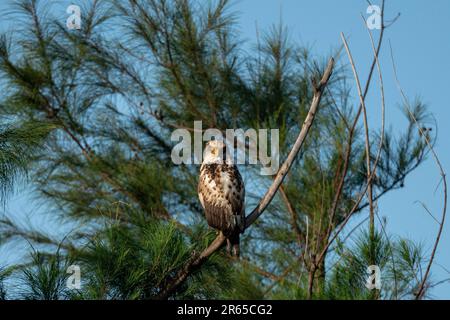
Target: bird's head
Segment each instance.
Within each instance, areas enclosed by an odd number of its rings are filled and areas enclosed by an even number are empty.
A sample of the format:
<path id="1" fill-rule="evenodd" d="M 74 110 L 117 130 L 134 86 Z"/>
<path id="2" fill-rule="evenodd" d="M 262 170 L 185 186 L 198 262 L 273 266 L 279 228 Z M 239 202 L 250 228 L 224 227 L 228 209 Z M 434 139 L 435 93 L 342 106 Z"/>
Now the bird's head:
<path id="1" fill-rule="evenodd" d="M 223 141 L 217 140 L 210 140 L 206 145 L 203 156 L 203 163 L 224 163 L 228 162 L 229 159 L 227 150 L 226 145 Z"/>

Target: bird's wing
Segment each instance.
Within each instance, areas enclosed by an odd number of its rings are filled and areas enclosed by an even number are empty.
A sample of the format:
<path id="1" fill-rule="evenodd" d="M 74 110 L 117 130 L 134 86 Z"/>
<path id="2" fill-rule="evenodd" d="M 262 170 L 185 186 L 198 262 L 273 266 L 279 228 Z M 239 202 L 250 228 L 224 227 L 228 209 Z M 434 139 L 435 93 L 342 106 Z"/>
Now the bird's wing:
<path id="1" fill-rule="evenodd" d="M 237 219 L 236 223 L 242 233 L 245 227 L 245 189 L 243 181 L 241 176 L 237 168 L 238 167 L 234 167 L 232 182 L 232 190 L 230 200 L 232 206 L 233 212 Z"/>
<path id="2" fill-rule="evenodd" d="M 236 165 L 227 165 L 222 167 L 222 171 L 220 175 L 220 183 L 223 187 L 224 196 L 226 201 L 230 203 L 233 216 L 234 221 L 235 219 L 235 224 L 239 229 L 242 232 L 245 225 L 245 207 L 244 203 L 245 199 L 245 190 L 242 178 Z"/>

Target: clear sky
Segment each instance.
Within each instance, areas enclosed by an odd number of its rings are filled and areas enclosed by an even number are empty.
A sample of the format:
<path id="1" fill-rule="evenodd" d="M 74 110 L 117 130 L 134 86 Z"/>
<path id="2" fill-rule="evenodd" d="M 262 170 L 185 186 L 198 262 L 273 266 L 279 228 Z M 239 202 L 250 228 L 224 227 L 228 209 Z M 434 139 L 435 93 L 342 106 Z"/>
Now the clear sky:
<path id="1" fill-rule="evenodd" d="M 438 0 L 428 1 L 388 0 L 386 4 L 386 20 L 392 19 L 400 12 L 400 18 L 385 31 L 385 39 L 380 58 L 385 84 L 387 126 L 395 130 L 405 128 L 406 122 L 399 109 L 401 98 L 397 90 L 393 76 L 389 51 L 389 41 L 391 41 L 396 59 L 398 74 L 405 93 L 412 98 L 419 96 L 428 105 L 437 122 L 438 138 L 436 149 L 445 169 L 450 168 L 450 107 L 448 103 L 450 88 L 450 82 L 447 77 L 450 73 L 450 0 Z M 235 0 L 232 9 L 237 12 L 242 33 L 241 37 L 253 43 L 256 41 L 256 24 L 261 33 L 281 20 L 289 29 L 291 39 L 300 44 L 310 47 L 318 57 L 324 57 L 341 44 L 340 31 L 346 35 L 361 79 L 365 80 L 373 55 L 369 39 L 361 18 L 361 13 L 367 17 L 366 11 L 368 4 L 365 0 L 348 0 L 344 1 L 324 0 Z M 442 189 L 435 190 L 440 180 L 439 172 L 431 158 L 406 179 L 405 188 L 388 194 L 378 203 L 380 215 L 388 219 L 387 230 L 389 234 L 406 237 L 422 243 L 430 253 L 438 226 L 422 207 L 419 202 L 424 202 L 434 215 L 439 218 L 441 214 L 442 202 Z M 450 277 L 450 257 L 450 224 L 446 225 L 432 272 L 432 280 L 443 280 Z M 25 189 L 9 202 L 8 213 L 22 216 L 26 212 L 32 212 L 33 206 Z M 368 95 L 369 120 L 373 126 L 378 127 L 380 122 L 380 110 L 379 93 L 376 84 Z M 435 287 L 431 292 L 435 298 L 450 299 L 450 282 Z M 35 215 L 31 220 L 45 228 L 49 218 Z M 69 1 L 46 0 L 50 3 L 61 3 L 61 15 L 65 16 L 65 8 Z M 0 1 L 0 12 L 4 12 L 10 0 Z M 3 20 L 0 24 L 1 30 L 12 22 Z M 9 255 L 6 249 L 0 249 L 0 257 Z M 378 37 L 378 31 L 374 30 L 374 36 Z M 375 76 L 374 85 L 379 80 Z M 358 99 L 355 93 L 355 105 Z"/>

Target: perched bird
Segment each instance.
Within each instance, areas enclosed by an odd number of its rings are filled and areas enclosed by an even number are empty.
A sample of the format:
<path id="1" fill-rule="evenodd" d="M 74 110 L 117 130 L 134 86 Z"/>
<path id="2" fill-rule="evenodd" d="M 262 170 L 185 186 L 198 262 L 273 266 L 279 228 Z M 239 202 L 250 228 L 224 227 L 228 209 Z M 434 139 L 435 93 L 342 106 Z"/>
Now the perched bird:
<path id="1" fill-rule="evenodd" d="M 207 143 L 205 148 L 203 162 L 200 169 L 200 174 L 198 188 L 198 193 L 200 201 L 205 212 L 206 219 L 209 225 L 223 234 L 227 239 L 227 251 L 234 256 L 239 256 L 239 238 L 245 227 L 245 209 L 244 204 L 245 194 L 245 190 L 243 182 L 237 166 L 233 164 L 227 152 L 226 146 L 224 142 L 217 140 L 212 140 Z"/>

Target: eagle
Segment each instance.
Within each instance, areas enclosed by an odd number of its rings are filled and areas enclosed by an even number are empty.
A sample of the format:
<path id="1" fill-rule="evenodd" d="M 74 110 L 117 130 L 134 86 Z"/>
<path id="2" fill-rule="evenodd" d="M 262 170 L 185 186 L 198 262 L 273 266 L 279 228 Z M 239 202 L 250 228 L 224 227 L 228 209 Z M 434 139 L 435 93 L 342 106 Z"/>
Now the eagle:
<path id="1" fill-rule="evenodd" d="M 245 190 L 243 181 L 237 166 L 233 164 L 231 158 L 227 152 L 226 144 L 219 140 L 211 140 L 206 144 L 203 161 L 200 168 L 200 173 L 198 187 L 198 196 L 205 213 L 205 215 L 208 225 L 222 233 L 227 238 L 227 252 L 236 257 L 239 257 L 239 238 L 245 227 Z"/>

